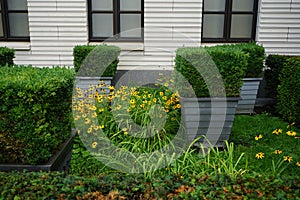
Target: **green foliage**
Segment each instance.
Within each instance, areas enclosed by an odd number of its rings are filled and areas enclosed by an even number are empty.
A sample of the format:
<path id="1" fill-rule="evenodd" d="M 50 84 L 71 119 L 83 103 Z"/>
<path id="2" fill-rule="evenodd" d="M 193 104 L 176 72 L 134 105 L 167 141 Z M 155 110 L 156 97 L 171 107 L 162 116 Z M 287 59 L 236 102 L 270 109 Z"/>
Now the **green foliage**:
<path id="1" fill-rule="evenodd" d="M 13 49 L 11 49 L 7 47 L 0 47 L 0 66 L 4 66 L 8 65 L 9 66 L 13 66 L 14 63 L 13 60 L 15 57 L 15 50 Z"/>
<path id="2" fill-rule="evenodd" d="M 300 155 L 297 147 L 300 145 L 300 139 L 296 137 L 299 136 L 300 130 L 295 127 L 295 124 L 289 124 L 278 118 L 265 114 L 252 116 L 240 115 L 235 116 L 235 118 L 230 137 L 230 142 L 234 142 L 236 146 L 236 154 L 245 153 L 244 160 L 240 163 L 243 164 L 248 163 L 248 171 L 253 172 L 276 175 L 280 174 L 287 175 L 292 175 L 300 173 Z M 258 159 L 255 154 L 261 152 L 265 155 L 262 159 Z M 285 161 L 283 156 L 291 156 L 292 158 L 291 162 Z M 296 133 L 296 136 L 288 135 L 289 131 Z M 279 154 L 275 154 L 275 150 L 280 150 Z"/>
<path id="3" fill-rule="evenodd" d="M 277 96 L 277 88 L 280 82 L 279 81 L 279 75 L 281 71 L 282 67 L 287 61 L 287 59 L 292 57 L 293 56 L 281 55 L 275 55 L 272 54 L 268 55 L 265 62 L 268 69 L 265 70 L 264 75 L 266 82 L 266 93 L 267 97 L 274 98 L 278 97 Z"/>
<path id="4" fill-rule="evenodd" d="M 78 73 L 78 76 L 92 76 L 113 77 L 115 74 L 117 69 L 118 61 L 118 57 L 121 51 L 120 47 L 115 46 L 105 45 L 92 46 L 86 45 L 81 45 L 79 46 L 75 46 L 73 50 L 74 62 L 75 71 Z"/>
<path id="5" fill-rule="evenodd" d="M 174 174 L 170 174 L 163 176 L 156 176 L 150 179 L 145 179 L 141 174 L 131 175 L 118 173 L 106 175 L 90 177 L 79 177 L 56 172 L 48 173 L 31 173 L 27 172 L 9 173 L 0 173 L 0 199 L 79 199 L 83 200 L 94 199 L 186 199 L 255 199 L 259 198 L 272 199 L 297 199 L 300 195 L 299 187 L 300 183 L 298 177 L 281 177 L 277 178 L 262 174 L 248 174 L 234 178 L 221 174 L 217 175 L 191 176 L 182 176 Z"/>
<path id="6" fill-rule="evenodd" d="M 222 78 L 227 96 L 232 96 L 234 97 L 239 96 L 242 83 L 242 78 L 244 77 L 248 59 L 249 55 L 245 54 L 240 51 L 233 50 L 230 48 L 218 48 L 220 47 L 202 48 L 187 47 L 185 48 L 179 48 L 176 53 L 175 64 L 175 69 L 185 77 L 189 82 L 191 84 L 196 95 L 198 97 L 218 96 L 223 88 L 219 85 L 216 86 L 216 80 L 220 80 Z M 210 95 L 209 94 L 207 83 L 214 86 L 214 88 Z M 219 73 L 221 77 L 213 70 L 213 66 L 216 66 Z"/>
<path id="7" fill-rule="evenodd" d="M 265 50 L 263 46 L 259 45 L 254 42 L 250 42 L 252 43 L 240 43 L 233 45 L 233 47 L 239 49 L 243 52 L 249 55 L 245 78 L 253 78 L 262 77 L 263 73 L 264 64 L 265 58 Z"/>
<path id="8" fill-rule="evenodd" d="M 45 162 L 57 149 L 60 144 L 65 141 L 70 134 L 71 130 L 71 125 L 70 125 L 72 94 L 74 78 L 74 71 L 66 68 L 55 67 L 53 68 L 39 68 L 18 66 L 0 68 L 0 147 L 1 151 L 0 158 L 0 163 L 11 163 L 34 164 Z"/>
<path id="9" fill-rule="evenodd" d="M 300 122 L 300 81 L 299 83 L 300 77 L 300 57 L 293 57 L 295 58 L 291 58 L 287 59 L 287 60 L 282 67 L 281 74 L 280 72 L 279 79 L 280 83 L 278 87 L 278 90 L 277 103 L 276 107 L 278 111 L 283 117 L 285 119 L 291 122 L 296 122 L 298 125 Z"/>

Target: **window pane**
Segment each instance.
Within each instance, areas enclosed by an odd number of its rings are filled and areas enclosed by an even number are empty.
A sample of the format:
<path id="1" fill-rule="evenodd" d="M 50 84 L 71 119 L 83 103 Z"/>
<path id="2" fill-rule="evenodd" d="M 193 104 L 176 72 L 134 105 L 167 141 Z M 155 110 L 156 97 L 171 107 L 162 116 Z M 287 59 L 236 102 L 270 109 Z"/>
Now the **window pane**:
<path id="1" fill-rule="evenodd" d="M 92 17 L 92 36 L 97 37 L 109 37 L 113 36 L 113 15 L 111 14 L 94 14 Z"/>
<path id="2" fill-rule="evenodd" d="M 251 38 L 252 28 L 253 15 L 247 15 L 233 14 L 232 17 L 231 28 L 231 32 L 230 37 L 233 38 Z"/>
<path id="3" fill-rule="evenodd" d="M 253 11 L 254 5 L 254 0 L 233 0 L 232 11 Z"/>
<path id="4" fill-rule="evenodd" d="M 92 10 L 110 11 L 114 10 L 113 9 L 113 7 L 112 0 L 92 0 Z"/>
<path id="5" fill-rule="evenodd" d="M 2 21 L 2 17 L 0 14 L 0 37 L 3 37 L 4 36 L 3 29 Z"/>
<path id="6" fill-rule="evenodd" d="M 121 14 L 120 19 L 120 23 L 121 31 L 120 36 L 123 37 L 141 37 L 141 15 L 139 14 Z"/>
<path id="7" fill-rule="evenodd" d="M 27 10 L 27 0 L 7 0 L 8 8 L 8 10 Z"/>
<path id="8" fill-rule="evenodd" d="M 204 11 L 225 11 L 225 0 L 204 0 Z"/>
<path id="9" fill-rule="evenodd" d="M 120 0 L 120 9 L 123 11 L 140 11 L 141 9 L 141 0 Z"/>
<path id="10" fill-rule="evenodd" d="M 203 37 L 206 38 L 223 38 L 224 22 L 224 15 L 218 14 L 205 14 L 203 20 Z"/>
<path id="11" fill-rule="evenodd" d="M 13 37 L 28 37 L 29 35 L 28 18 L 28 17 L 27 13 L 10 13 L 9 15 L 9 19 L 10 35 Z"/>

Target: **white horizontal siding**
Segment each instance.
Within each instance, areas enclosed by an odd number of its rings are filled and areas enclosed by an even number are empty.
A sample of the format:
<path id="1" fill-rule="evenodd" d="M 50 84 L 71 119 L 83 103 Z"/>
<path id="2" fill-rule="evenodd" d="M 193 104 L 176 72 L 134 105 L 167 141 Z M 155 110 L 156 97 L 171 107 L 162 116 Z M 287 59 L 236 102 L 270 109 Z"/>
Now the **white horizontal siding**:
<path id="1" fill-rule="evenodd" d="M 180 47 L 185 46 L 193 46 L 200 45 L 201 35 L 201 20 L 202 0 L 191 0 L 187 1 L 171 0 L 145 0 L 144 3 L 144 52 L 137 54 L 136 52 L 127 54 L 120 57 L 119 69 L 143 69 L 147 70 L 156 69 L 169 69 L 173 67 L 174 63 L 175 50 Z"/>
<path id="2" fill-rule="evenodd" d="M 17 51 L 16 55 L 15 64 L 21 64 L 39 66 L 65 65 L 69 66 L 73 65 L 73 58 L 72 54 L 74 46 L 80 44 L 87 44 L 88 40 L 87 23 L 87 5 L 86 0 L 50 0 L 46 1 L 42 0 L 28 0 L 28 11 L 30 35 L 30 49 L 28 52 L 24 51 Z"/>
<path id="3" fill-rule="evenodd" d="M 266 50 L 266 54 L 283 54 L 300 55 L 300 0 L 279 0 L 275 1 L 269 0 L 262 0 L 260 5 L 259 18 L 257 40 L 262 43 Z"/>

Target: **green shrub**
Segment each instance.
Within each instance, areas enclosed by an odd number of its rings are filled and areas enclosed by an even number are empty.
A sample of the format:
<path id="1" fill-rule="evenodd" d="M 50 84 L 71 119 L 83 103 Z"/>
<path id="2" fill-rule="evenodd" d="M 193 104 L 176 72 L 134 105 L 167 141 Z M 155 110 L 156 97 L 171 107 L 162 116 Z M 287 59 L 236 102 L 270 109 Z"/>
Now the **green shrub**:
<path id="1" fill-rule="evenodd" d="M 272 98 L 276 98 L 277 94 L 277 88 L 279 84 L 279 75 L 283 65 L 287 62 L 287 59 L 292 57 L 294 56 L 282 55 L 277 55 L 271 54 L 267 56 L 266 61 L 266 66 L 269 68 L 265 70 L 264 75 L 266 82 L 266 96 Z"/>
<path id="2" fill-rule="evenodd" d="M 265 51 L 264 47 L 253 42 L 251 43 L 241 43 L 234 45 L 236 47 L 242 50 L 242 52 L 247 53 L 249 56 L 245 77 L 248 78 L 253 78 L 262 77 L 263 73 L 264 64 L 265 58 Z"/>
<path id="3" fill-rule="evenodd" d="M 78 76 L 92 76 L 113 77 L 115 74 L 117 69 L 118 61 L 118 57 L 121 51 L 120 47 L 115 46 L 105 45 L 92 46 L 86 45 L 82 45 L 80 46 L 75 46 L 73 50 L 74 62 L 75 71 L 78 72 Z"/>
<path id="4" fill-rule="evenodd" d="M 207 82 L 213 83 L 216 79 L 221 78 L 216 74 L 212 73 L 210 66 L 216 65 L 217 68 L 222 77 L 224 84 L 227 96 L 232 96 L 234 97 L 239 96 L 242 83 L 242 78 L 244 77 L 248 59 L 249 55 L 232 49 L 230 47 L 226 48 L 212 47 L 208 48 L 188 47 L 183 48 L 179 48 L 176 52 L 175 65 L 175 69 L 183 75 L 189 82 L 193 86 L 193 90 L 194 90 L 197 97 L 208 97 L 209 95 L 208 89 L 206 83 L 201 75 L 205 75 L 207 78 Z M 217 96 L 219 91 L 212 91 L 215 93 L 214 96 Z M 200 70 L 201 74 L 196 70 L 196 68 Z"/>
<path id="5" fill-rule="evenodd" d="M 48 159 L 57 149 L 60 144 L 65 141 L 71 132 L 71 127 L 70 122 L 73 84 L 74 80 L 74 71 L 66 68 L 55 67 L 53 68 L 39 68 L 18 66 L 0 68 L 0 147 L 1 151 L 0 158 L 0 163 L 12 163 L 33 164 L 42 163 Z"/>
<path id="6" fill-rule="evenodd" d="M 11 49 L 7 47 L 0 47 L 0 66 L 7 66 L 5 65 L 12 66 L 14 64 L 13 60 L 15 57 L 15 50 L 13 49 Z"/>
<path id="7" fill-rule="evenodd" d="M 281 72 L 279 76 L 279 80 L 280 82 L 278 86 L 277 106 L 276 106 L 278 111 L 283 117 L 285 119 L 291 122 L 296 122 L 298 125 L 300 122 L 300 81 L 300 57 L 293 57 L 295 58 L 290 58 L 286 60 L 286 61 L 282 67 Z"/>

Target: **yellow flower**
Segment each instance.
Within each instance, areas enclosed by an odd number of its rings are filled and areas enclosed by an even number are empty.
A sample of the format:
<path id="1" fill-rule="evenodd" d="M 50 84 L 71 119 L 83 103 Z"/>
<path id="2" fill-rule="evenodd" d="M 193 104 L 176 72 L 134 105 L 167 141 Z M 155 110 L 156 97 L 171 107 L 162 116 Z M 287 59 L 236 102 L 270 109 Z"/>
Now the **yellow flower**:
<path id="1" fill-rule="evenodd" d="M 99 128 L 102 129 L 104 128 L 104 125 L 100 125 Z"/>
<path id="2" fill-rule="evenodd" d="M 125 127 L 121 130 L 124 132 L 128 131 L 127 130 L 127 128 Z"/>
<path id="3" fill-rule="evenodd" d="M 157 102 L 157 99 L 155 98 L 154 97 L 152 101 L 155 103 Z"/>
<path id="4" fill-rule="evenodd" d="M 292 157 L 290 156 L 284 156 L 284 161 L 292 162 L 290 161 L 292 161 Z"/>
<path id="5" fill-rule="evenodd" d="M 163 96 L 162 99 L 166 101 L 167 100 L 167 96 Z"/>
<path id="6" fill-rule="evenodd" d="M 260 159 L 264 158 L 264 153 L 260 152 L 258 153 L 257 153 L 255 157 L 258 159 Z"/>
<path id="7" fill-rule="evenodd" d="M 160 92 L 160 94 L 159 92 L 160 96 L 164 96 L 164 92 Z"/>
<path id="8" fill-rule="evenodd" d="M 277 155 L 282 153 L 282 151 L 280 150 L 276 150 L 275 149 L 274 154 L 278 154 Z"/>
<path id="9" fill-rule="evenodd" d="M 97 117 L 97 113 L 93 113 L 92 116 L 92 118 L 96 118 Z"/>
<path id="10" fill-rule="evenodd" d="M 271 133 L 278 135 L 281 133 L 282 133 L 282 129 L 277 129 L 275 130 Z"/>
<path id="11" fill-rule="evenodd" d="M 152 94 L 148 94 L 148 98 L 151 98 Z"/>
<path id="12" fill-rule="evenodd" d="M 104 111 L 104 108 L 100 108 L 99 111 L 100 113 Z"/>
<path id="13" fill-rule="evenodd" d="M 110 90 L 114 90 L 114 86 L 109 86 L 108 89 Z"/>
<path id="14" fill-rule="evenodd" d="M 179 110 L 181 108 L 181 104 L 177 104 L 176 108 L 177 107 Z"/>
<path id="15" fill-rule="evenodd" d="M 285 133 L 289 136 L 296 136 L 298 134 L 294 131 L 288 131 Z"/>
<path id="16" fill-rule="evenodd" d="M 135 100 L 133 99 L 131 99 L 130 102 L 130 104 L 135 104 Z"/>
<path id="17" fill-rule="evenodd" d="M 97 142 L 93 142 L 92 144 L 92 148 L 96 148 L 98 144 Z"/>
<path id="18" fill-rule="evenodd" d="M 93 129 L 91 126 L 89 129 L 88 127 L 87 133 L 91 133 Z"/>
<path id="19" fill-rule="evenodd" d="M 128 131 L 127 133 L 125 130 L 124 135 L 128 135 Z"/>
<path id="20" fill-rule="evenodd" d="M 74 117 L 74 120 L 79 120 L 80 119 L 80 115 L 79 117 L 78 115 Z"/>
<path id="21" fill-rule="evenodd" d="M 88 118 L 85 119 L 85 124 L 89 124 L 90 123 L 90 119 Z"/>
<path id="22" fill-rule="evenodd" d="M 258 140 L 263 138 L 263 136 L 264 135 L 260 134 L 254 138 L 256 139 L 254 140 Z"/>
<path id="23" fill-rule="evenodd" d="M 170 85 L 167 83 L 165 83 L 164 86 L 167 87 Z"/>
<path id="24" fill-rule="evenodd" d="M 300 167 L 300 162 L 297 162 L 296 165 Z"/>

